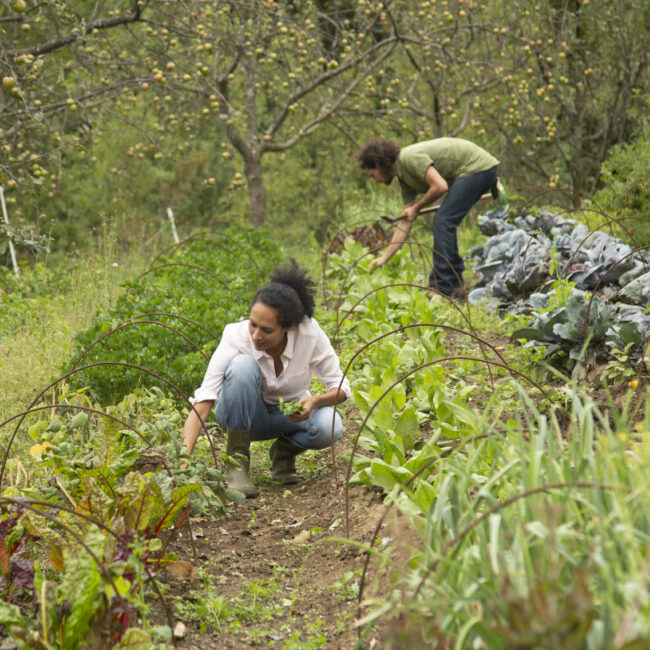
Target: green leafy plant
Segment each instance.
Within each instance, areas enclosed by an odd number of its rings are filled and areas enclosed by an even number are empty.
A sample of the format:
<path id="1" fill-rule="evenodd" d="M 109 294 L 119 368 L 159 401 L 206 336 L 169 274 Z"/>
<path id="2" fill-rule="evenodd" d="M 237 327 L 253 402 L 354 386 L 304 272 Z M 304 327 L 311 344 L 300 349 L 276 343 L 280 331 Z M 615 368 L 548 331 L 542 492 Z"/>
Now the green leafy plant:
<path id="1" fill-rule="evenodd" d="M 304 406 L 300 403 L 298 399 L 286 400 L 279 398 L 278 406 L 281 412 L 285 415 L 295 415 L 300 413 L 304 411 Z"/>
<path id="2" fill-rule="evenodd" d="M 35 443 L 29 450 L 30 483 L 11 485 L 1 495 L 2 519 L 0 523 L 0 562 L 4 573 L 3 597 L 19 607 L 2 610 L 13 637 L 29 644 L 49 644 L 53 647 L 72 648 L 108 641 L 116 644 L 128 626 L 134 626 L 135 610 L 144 611 L 152 575 L 166 558 L 169 544 L 192 510 L 190 499 L 196 495 L 205 500 L 202 482 L 189 482 L 187 473 L 178 467 L 183 457 L 176 438 L 180 416 L 169 398 L 156 388 L 129 395 L 106 416 L 59 406 L 59 412 L 49 420 L 39 420 L 30 426 L 29 433 Z M 60 400 L 92 411 L 95 406 L 85 394 L 74 391 Z M 34 615 L 23 593 L 38 603 L 39 628 L 29 624 Z M 222 482 L 212 496 L 222 507 L 226 492 Z"/>
<path id="3" fill-rule="evenodd" d="M 340 580 L 338 580 L 332 585 L 328 587 L 328 590 L 335 592 L 337 595 L 337 599 L 347 601 L 355 600 L 359 594 L 359 576 L 361 573 L 360 569 L 355 571 L 347 571 Z"/>
<path id="4" fill-rule="evenodd" d="M 193 591 L 186 597 L 175 599 L 175 611 L 182 620 L 199 622 L 199 630 L 203 633 L 207 631 L 217 634 L 222 632 L 228 620 L 232 615 L 232 610 L 224 596 L 220 594 L 217 586 L 209 584 L 206 588 L 200 591 Z"/>
<path id="5" fill-rule="evenodd" d="M 650 145 L 645 138 L 639 137 L 636 141 L 615 146 L 602 167 L 600 180 L 602 187 L 594 196 L 594 202 L 608 214 L 616 215 L 621 218 L 624 227 L 619 229 L 621 236 L 629 240 L 629 231 L 633 232 L 634 242 L 639 246 L 650 244 L 650 193 L 645 162 L 650 154 Z"/>
<path id="6" fill-rule="evenodd" d="M 475 361 L 449 359 L 437 328 L 428 348 L 423 340 L 388 335 L 359 352 L 352 331 L 368 343 L 399 326 L 427 322 L 449 324 L 452 311 L 441 308 L 435 314 L 410 286 L 404 305 L 397 285 L 369 294 L 372 288 L 395 281 L 395 275 L 420 279 L 404 255 L 369 279 L 362 267 L 357 274 L 348 273 L 350 252 L 357 260 L 363 253 L 350 243 L 334 261 L 328 277 L 335 288 L 337 279 L 345 278 L 346 290 L 337 292 L 343 358 L 350 358 L 361 450 L 353 459 L 353 482 L 380 487 L 389 507 L 398 509 L 408 544 L 395 546 L 397 556 L 408 553 L 408 569 L 401 561 L 389 594 L 373 600 L 362 576 L 359 599 L 367 604 L 364 639 L 377 621 L 389 628 L 386 642 L 397 647 L 422 647 L 436 642 L 442 647 L 553 648 L 570 639 L 571 648 L 642 647 L 650 638 L 647 592 L 647 542 L 650 526 L 647 490 L 636 490 L 648 465 L 648 449 L 639 433 L 645 430 L 632 409 L 603 411 L 574 387 L 565 386 L 545 396 L 539 409 L 518 384 L 501 376 L 490 381 Z M 603 342 L 612 317 L 610 308 L 595 298 L 587 315 L 590 296 L 576 292 L 569 282 L 558 280 L 549 305 L 537 311 L 537 326 L 525 335 L 578 360 L 586 342 Z M 381 566 L 392 568 L 389 552 L 381 552 Z"/>
<path id="7" fill-rule="evenodd" d="M 609 360 L 605 368 L 600 374 L 600 380 L 605 386 L 613 383 L 622 383 L 632 381 L 637 375 L 637 370 L 631 363 L 629 351 L 634 344 L 630 343 L 622 350 L 614 348 L 611 353 L 613 359 Z"/>
<path id="8" fill-rule="evenodd" d="M 548 358 L 556 358 L 561 355 L 575 362 L 579 360 L 583 365 L 594 359 L 597 352 L 595 344 L 603 341 L 606 333 L 613 321 L 613 312 L 611 307 L 598 298 L 582 291 L 573 288 L 564 306 L 545 309 L 538 312 L 531 326 L 515 330 L 509 337 L 514 340 L 523 339 L 546 346 Z M 562 304 L 559 298 L 557 305 Z"/>
<path id="9" fill-rule="evenodd" d="M 609 647 L 616 635 L 619 645 L 649 642 L 650 632 L 649 617 L 633 614 L 647 578 L 636 571 L 647 562 L 645 541 L 650 525 L 647 515 L 647 495 L 632 488 L 646 469 L 648 449 L 637 444 L 631 457 L 621 453 L 632 427 L 632 413 L 617 419 L 615 429 L 589 399 L 570 390 L 568 429 L 554 409 L 545 417 L 526 399 L 521 421 L 509 420 L 503 433 L 495 431 L 480 441 L 470 442 L 450 456 L 438 459 L 435 474 L 419 477 L 410 486 L 391 493 L 391 500 L 408 517 L 421 538 L 422 552 L 413 556 L 411 569 L 386 603 L 367 616 L 369 620 L 392 618 L 390 637 L 407 646 L 417 645 L 417 638 L 452 639 L 462 647 L 482 643 L 491 648 L 550 648 L 570 638 L 572 648 Z M 632 616 L 636 622 L 622 637 L 615 622 Z"/>
<path id="10" fill-rule="evenodd" d="M 12 241 L 15 246 L 35 255 L 50 253 L 49 243 L 52 238 L 37 231 L 34 227 L 22 225 L 12 225 L 0 222 L 0 259 L 7 255 L 9 250 L 9 241 Z"/>
<path id="11" fill-rule="evenodd" d="M 257 287 L 265 282 L 268 273 L 279 261 L 278 251 L 262 231 L 233 230 L 210 241 L 209 237 L 193 238 L 154 261 L 148 272 L 137 279 L 126 284 L 127 291 L 119 298 L 115 306 L 99 316 L 94 326 L 77 336 L 77 356 L 67 364 L 64 371 L 105 361 L 132 364 L 153 372 L 174 383 L 185 395 L 189 395 L 201 382 L 210 356 L 215 349 L 224 326 L 247 316 L 250 298 Z M 152 375 L 130 367 L 96 366 L 71 375 L 70 380 L 74 386 L 89 386 L 103 404 L 114 403 L 140 385 L 170 388 Z"/>

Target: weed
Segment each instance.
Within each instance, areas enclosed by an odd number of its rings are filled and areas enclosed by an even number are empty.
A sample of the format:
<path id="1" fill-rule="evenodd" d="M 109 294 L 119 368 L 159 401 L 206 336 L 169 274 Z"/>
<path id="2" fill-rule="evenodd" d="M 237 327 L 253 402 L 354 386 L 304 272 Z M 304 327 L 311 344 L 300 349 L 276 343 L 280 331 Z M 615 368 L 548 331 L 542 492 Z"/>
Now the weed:
<path id="1" fill-rule="evenodd" d="M 337 599 L 343 601 L 352 601 L 358 598 L 359 592 L 359 577 L 361 574 L 361 570 L 347 571 L 340 580 L 338 580 L 332 585 L 328 587 L 328 591 L 336 593 Z"/>
<path id="2" fill-rule="evenodd" d="M 286 641 L 284 646 L 285 650 L 315 650 L 324 646 L 327 642 L 327 637 L 320 632 L 323 622 L 319 620 L 315 623 L 308 624 L 307 629 L 311 636 L 303 640 L 303 633 L 298 630 L 292 632 L 288 641 Z"/>
<path id="3" fill-rule="evenodd" d="M 600 374 L 599 379 L 600 383 L 606 386 L 610 384 L 622 383 L 626 383 L 634 379 L 637 375 L 637 370 L 633 366 L 630 357 L 630 351 L 634 344 L 630 343 L 622 350 L 615 348 L 609 352 L 613 358 L 609 360 L 605 368 Z"/>
<path id="4" fill-rule="evenodd" d="M 266 643 L 266 638 L 272 635 L 266 630 L 255 628 L 251 629 L 245 629 L 244 634 L 248 640 L 249 644 L 252 646 L 262 645 Z"/>
<path id="5" fill-rule="evenodd" d="M 235 614 L 224 597 L 219 594 L 216 588 L 211 585 L 206 589 L 199 592 L 195 591 L 184 597 L 177 597 L 174 604 L 177 617 L 181 620 L 198 622 L 201 632 L 208 631 L 217 634 L 222 633 L 224 623 Z"/>

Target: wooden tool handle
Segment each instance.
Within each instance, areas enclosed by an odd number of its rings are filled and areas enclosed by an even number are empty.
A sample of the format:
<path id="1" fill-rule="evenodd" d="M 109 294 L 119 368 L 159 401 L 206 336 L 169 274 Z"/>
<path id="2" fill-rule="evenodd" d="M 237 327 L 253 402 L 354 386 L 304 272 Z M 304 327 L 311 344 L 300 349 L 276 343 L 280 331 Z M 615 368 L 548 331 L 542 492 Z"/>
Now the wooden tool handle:
<path id="1" fill-rule="evenodd" d="M 441 204 L 430 206 L 420 210 L 419 214 L 427 214 L 435 212 L 440 208 Z M 392 217 L 384 215 L 379 218 L 390 223 L 394 223 L 404 219 L 402 216 Z M 493 198 L 491 193 L 487 193 L 480 196 L 479 200 L 483 200 Z"/>

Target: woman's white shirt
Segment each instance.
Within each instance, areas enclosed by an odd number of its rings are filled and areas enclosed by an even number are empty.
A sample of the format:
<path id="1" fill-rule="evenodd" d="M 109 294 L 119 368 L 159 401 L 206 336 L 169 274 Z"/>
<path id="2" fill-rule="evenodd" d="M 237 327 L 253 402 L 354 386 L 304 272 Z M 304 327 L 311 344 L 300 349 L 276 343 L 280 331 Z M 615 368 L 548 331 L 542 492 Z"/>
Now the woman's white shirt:
<path id="1" fill-rule="evenodd" d="M 309 395 L 309 386 L 313 375 L 324 382 L 326 389 L 340 388 L 348 398 L 352 394 L 348 379 L 343 377 L 338 358 L 329 339 L 314 319 L 306 317 L 302 322 L 287 331 L 287 344 L 281 356 L 283 369 L 279 376 L 276 376 L 273 358 L 269 354 L 254 347 L 250 334 L 247 320 L 226 325 L 220 343 L 212 356 L 201 386 L 196 391 L 190 402 L 217 401 L 222 388 L 225 370 L 231 360 L 239 354 L 248 354 L 257 360 L 262 372 L 262 396 L 265 403 L 276 404 L 279 398 L 287 399 L 298 398 Z"/>

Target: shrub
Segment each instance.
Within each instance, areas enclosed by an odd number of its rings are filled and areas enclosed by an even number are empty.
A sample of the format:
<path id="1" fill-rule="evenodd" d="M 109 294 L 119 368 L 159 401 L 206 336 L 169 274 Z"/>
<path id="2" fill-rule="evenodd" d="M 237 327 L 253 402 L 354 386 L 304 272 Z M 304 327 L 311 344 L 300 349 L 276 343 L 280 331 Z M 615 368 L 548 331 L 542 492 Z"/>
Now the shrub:
<path id="1" fill-rule="evenodd" d="M 609 215 L 623 218 L 624 231 L 628 231 L 623 236 L 630 240 L 628 232 L 632 233 L 633 242 L 638 246 L 650 245 L 650 186 L 647 173 L 647 162 L 650 157 L 650 143 L 640 139 L 633 143 L 614 146 L 612 154 L 604 164 L 601 174 L 601 179 L 604 186 L 594 197 L 595 202 Z"/>
<path id="2" fill-rule="evenodd" d="M 149 270 L 133 281 L 126 283 L 126 291 L 112 308 L 99 315 L 96 324 L 78 336 L 76 355 L 66 366 L 66 370 L 102 361 L 125 362 L 143 367 L 169 380 L 188 396 L 200 385 L 209 359 L 226 324 L 247 317 L 249 301 L 259 284 L 265 282 L 269 270 L 279 262 L 279 250 L 263 231 L 241 230 L 188 240 L 152 262 Z M 168 391 L 169 387 L 149 374 L 126 367 L 108 365 L 90 368 L 72 376 L 70 381 L 76 386 L 89 385 L 102 403 L 115 403 L 139 386 L 158 385 Z M 152 323 L 126 325 L 134 321 L 156 321 L 164 325 Z M 91 346 L 90 351 L 79 361 L 80 356 Z M 170 328 L 180 331 L 188 341 Z M 112 329 L 125 326 L 110 335 Z M 174 316 L 160 316 L 163 312 Z"/>

